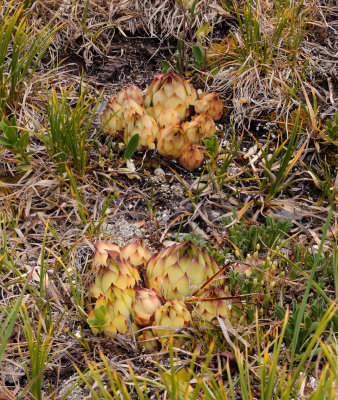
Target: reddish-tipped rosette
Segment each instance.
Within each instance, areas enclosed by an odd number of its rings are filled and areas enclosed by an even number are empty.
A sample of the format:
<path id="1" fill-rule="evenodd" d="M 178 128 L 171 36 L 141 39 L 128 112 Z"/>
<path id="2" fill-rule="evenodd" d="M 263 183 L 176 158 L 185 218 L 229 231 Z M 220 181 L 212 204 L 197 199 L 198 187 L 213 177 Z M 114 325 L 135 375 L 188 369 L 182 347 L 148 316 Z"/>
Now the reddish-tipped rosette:
<path id="1" fill-rule="evenodd" d="M 138 151 L 144 151 L 148 149 L 155 150 L 155 141 L 157 137 L 159 129 L 157 124 L 155 120 L 143 110 L 141 114 L 137 113 L 130 115 L 124 131 L 124 138 L 125 144 L 128 144 L 130 140 L 135 134 L 139 134 L 139 140 L 137 148 Z"/>
<path id="2" fill-rule="evenodd" d="M 150 249 L 146 246 L 144 240 L 139 239 L 129 244 L 124 246 L 121 250 L 121 257 L 128 262 L 134 266 L 139 268 L 145 266 L 148 262 L 151 257 Z"/>
<path id="3" fill-rule="evenodd" d="M 218 94 L 214 92 L 215 93 L 202 93 L 196 101 L 195 104 L 195 109 L 196 113 L 201 114 L 206 114 L 210 115 L 213 119 L 213 120 L 217 120 L 221 118 L 223 111 L 223 101 L 219 98 Z"/>
<path id="4" fill-rule="evenodd" d="M 155 336 L 160 342 L 162 344 L 162 348 L 166 348 L 168 345 L 170 336 L 174 335 L 178 330 L 188 326 L 192 320 L 191 315 L 185 304 L 180 300 L 168 300 L 162 307 L 158 308 L 155 312 L 154 321 L 152 330 Z M 181 341 L 177 338 L 174 339 L 174 344 L 179 344 Z"/>
<path id="5" fill-rule="evenodd" d="M 144 99 L 142 95 L 142 92 L 140 88 L 133 84 L 123 89 L 116 95 L 117 101 L 121 104 L 125 104 L 128 99 L 130 99 L 134 101 L 141 106 L 145 105 L 144 104 Z"/>
<path id="6" fill-rule="evenodd" d="M 156 289 L 166 300 L 173 299 L 178 299 L 183 300 L 188 297 L 208 279 L 212 277 L 219 269 L 214 259 L 207 254 L 205 250 L 201 249 L 192 242 L 185 242 L 180 244 L 175 244 L 163 250 L 149 260 L 146 271 L 149 284 L 149 288 Z"/>
<path id="7" fill-rule="evenodd" d="M 184 150 L 190 145 L 188 141 L 185 133 L 182 129 L 180 125 L 172 125 L 161 129 L 158 135 L 157 142 L 157 149 L 159 153 L 166 158 L 170 159 L 179 158 Z"/>
<path id="8" fill-rule="evenodd" d="M 135 321 L 138 325 L 143 326 L 147 326 L 151 324 L 155 312 L 161 305 L 161 301 L 156 291 L 149 289 L 145 288 L 141 288 L 136 290 L 135 294 L 135 298 L 132 304 L 132 313 Z"/>
<path id="9" fill-rule="evenodd" d="M 213 322 L 217 322 L 216 317 L 227 318 L 231 321 L 238 318 L 238 314 L 236 310 L 240 304 L 239 300 L 226 299 L 226 297 L 232 297 L 230 292 L 223 286 L 215 287 L 216 286 L 211 286 L 202 293 L 199 298 L 195 305 L 193 316 L 204 321 Z"/>
<path id="10" fill-rule="evenodd" d="M 150 114 L 157 118 L 163 107 L 164 108 L 171 108 L 177 112 L 181 121 L 190 115 L 189 106 L 195 103 L 197 96 L 196 92 L 193 86 L 186 81 L 184 77 L 171 71 L 168 73 L 163 75 L 159 74 L 155 76 L 154 80 L 147 89 L 145 96 L 145 107 Z"/>
<path id="11" fill-rule="evenodd" d="M 117 258 L 120 254 L 120 247 L 112 243 L 105 241 L 98 241 L 96 245 L 96 250 L 93 259 L 93 264 L 92 264 L 97 270 L 101 267 L 106 267 L 107 265 L 107 261 L 110 253 L 110 257 L 116 256 Z"/>
<path id="12" fill-rule="evenodd" d="M 182 154 L 179 160 L 180 164 L 186 169 L 189 170 L 193 170 L 200 167 L 202 164 L 204 160 L 204 153 L 202 148 L 195 145 L 192 145 L 182 152 Z"/>

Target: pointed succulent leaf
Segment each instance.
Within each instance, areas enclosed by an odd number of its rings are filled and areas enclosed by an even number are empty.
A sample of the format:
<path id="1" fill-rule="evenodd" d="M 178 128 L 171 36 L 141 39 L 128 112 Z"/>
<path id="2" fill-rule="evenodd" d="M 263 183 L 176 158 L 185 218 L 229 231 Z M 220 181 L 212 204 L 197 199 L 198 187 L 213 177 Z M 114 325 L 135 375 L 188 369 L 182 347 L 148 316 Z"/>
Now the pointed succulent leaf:
<path id="1" fill-rule="evenodd" d="M 137 267 L 145 266 L 148 262 L 151 257 L 151 253 L 149 249 L 145 244 L 143 240 L 139 239 L 125 246 L 121 250 L 121 257 L 128 262 L 134 266 Z"/>
<path id="2" fill-rule="evenodd" d="M 161 301 L 157 294 L 154 290 L 145 288 L 140 289 L 136 290 L 134 302 L 133 300 L 132 305 L 132 314 L 136 323 L 139 325 L 144 326 L 150 325 L 152 321 L 154 313 L 161 305 Z"/>
<path id="3" fill-rule="evenodd" d="M 219 269 L 213 258 L 208 255 L 205 251 L 191 242 L 185 242 L 180 244 L 175 244 L 153 256 L 149 261 L 146 271 L 149 284 L 149 288 L 152 288 L 160 292 L 165 299 L 179 299 L 183 300 L 190 295 L 197 289 L 208 279 L 212 277 Z"/>
<path id="4" fill-rule="evenodd" d="M 120 252 L 120 248 L 116 245 L 109 242 L 99 241 L 96 245 L 96 249 L 93 260 L 93 267 L 97 268 L 97 269 L 101 267 L 107 267 L 107 260 L 110 253 L 111 258 L 114 254 L 118 256 Z"/>
<path id="5" fill-rule="evenodd" d="M 155 311 L 153 327 L 152 329 L 154 334 L 158 339 L 162 345 L 162 348 L 167 348 L 169 341 L 169 337 L 175 334 L 177 330 L 185 327 L 189 325 L 192 320 L 191 315 L 185 304 L 179 300 L 168 300 L 163 306 L 159 308 Z M 180 340 L 175 338 L 174 341 L 175 344 L 179 344 Z"/>

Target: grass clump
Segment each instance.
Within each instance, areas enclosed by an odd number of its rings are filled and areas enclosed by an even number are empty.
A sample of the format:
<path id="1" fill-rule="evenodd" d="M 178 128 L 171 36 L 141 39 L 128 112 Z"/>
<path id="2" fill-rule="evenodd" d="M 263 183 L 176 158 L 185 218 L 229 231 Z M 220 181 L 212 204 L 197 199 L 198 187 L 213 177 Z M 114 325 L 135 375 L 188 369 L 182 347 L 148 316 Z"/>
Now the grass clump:
<path id="1" fill-rule="evenodd" d="M 95 140 L 89 141 L 88 136 L 101 96 L 97 98 L 89 96 L 89 90 L 88 85 L 83 87 L 82 81 L 79 86 L 79 94 L 75 103 L 72 106 L 71 102 L 74 89 L 74 84 L 69 87 L 60 87 L 58 91 L 53 87 L 51 91 L 47 87 L 47 95 L 44 104 L 44 110 L 41 110 L 47 121 L 45 128 L 39 127 L 40 132 L 39 136 L 45 145 L 51 159 L 57 166 L 60 173 L 66 172 L 66 168 L 69 163 L 73 166 L 80 175 L 84 174 L 91 149 Z"/>
<path id="2" fill-rule="evenodd" d="M 52 42 L 55 35 L 59 28 L 58 26 L 53 27 L 53 19 L 36 33 L 33 26 L 28 21 L 27 16 L 24 12 L 24 5 L 17 5 L 14 1 L 10 1 L 7 6 L 3 2 L 0 6 L 0 14 L 2 17 L 0 24 L 0 35 L 2 38 L 0 49 L 0 121 L 5 114 L 10 114 L 16 110 L 18 101 L 26 84 L 31 80 L 42 59 Z"/>

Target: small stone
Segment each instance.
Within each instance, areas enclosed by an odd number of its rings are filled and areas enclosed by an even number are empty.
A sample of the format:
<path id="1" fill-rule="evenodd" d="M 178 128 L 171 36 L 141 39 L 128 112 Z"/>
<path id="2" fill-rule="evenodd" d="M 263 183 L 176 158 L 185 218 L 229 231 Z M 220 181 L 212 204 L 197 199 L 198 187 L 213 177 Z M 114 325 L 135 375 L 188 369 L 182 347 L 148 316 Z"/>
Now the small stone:
<path id="1" fill-rule="evenodd" d="M 165 176 L 165 173 L 163 169 L 161 168 L 157 168 L 154 170 L 154 174 L 157 176 Z"/>

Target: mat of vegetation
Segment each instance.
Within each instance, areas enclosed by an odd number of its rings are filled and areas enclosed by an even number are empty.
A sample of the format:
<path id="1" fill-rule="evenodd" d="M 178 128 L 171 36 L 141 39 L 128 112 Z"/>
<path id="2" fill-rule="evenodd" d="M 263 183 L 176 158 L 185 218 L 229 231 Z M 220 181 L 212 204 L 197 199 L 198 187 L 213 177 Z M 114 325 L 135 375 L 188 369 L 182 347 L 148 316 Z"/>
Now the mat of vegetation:
<path id="1" fill-rule="evenodd" d="M 0 0 L 0 399 L 324 399 L 335 399 L 338 394 L 338 217 L 336 208 L 338 199 L 338 8 L 334 0 L 17 0 Z M 224 105 L 221 119 L 216 120 L 214 133 L 199 137 L 185 160 L 180 159 L 182 123 L 177 121 L 169 143 L 147 136 L 146 146 L 141 142 L 145 124 L 136 132 L 134 116 L 128 116 L 121 131 L 118 110 L 111 113 L 108 121 L 103 115 L 121 89 L 136 84 L 154 104 L 158 86 L 150 86 L 162 73 L 177 83 L 179 92 L 203 100 L 203 93 L 217 93 Z M 195 98 L 186 102 L 181 120 L 191 124 L 190 114 L 198 109 Z M 116 132 L 107 127 L 114 120 Z M 169 118 L 178 118 L 175 110 Z"/>

